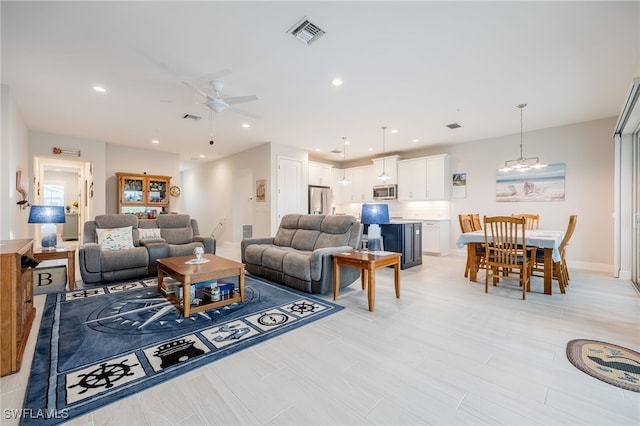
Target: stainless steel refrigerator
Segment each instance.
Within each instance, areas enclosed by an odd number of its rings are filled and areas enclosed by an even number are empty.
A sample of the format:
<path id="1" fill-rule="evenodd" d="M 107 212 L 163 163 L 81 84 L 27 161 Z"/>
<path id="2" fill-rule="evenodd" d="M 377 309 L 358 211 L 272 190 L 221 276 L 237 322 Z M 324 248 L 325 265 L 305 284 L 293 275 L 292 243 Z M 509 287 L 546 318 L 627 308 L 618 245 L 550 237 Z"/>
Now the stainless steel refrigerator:
<path id="1" fill-rule="evenodd" d="M 331 188 L 327 187 L 319 186 L 309 186 L 309 214 L 320 214 L 327 215 L 331 214 L 332 202 L 332 193 Z"/>

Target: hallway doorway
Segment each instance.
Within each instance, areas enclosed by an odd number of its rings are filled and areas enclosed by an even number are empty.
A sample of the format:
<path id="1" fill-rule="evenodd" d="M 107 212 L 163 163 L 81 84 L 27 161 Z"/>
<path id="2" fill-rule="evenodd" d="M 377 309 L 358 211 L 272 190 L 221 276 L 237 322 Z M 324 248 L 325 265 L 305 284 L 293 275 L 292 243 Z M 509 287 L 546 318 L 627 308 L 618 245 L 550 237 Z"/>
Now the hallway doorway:
<path id="1" fill-rule="evenodd" d="M 81 241 L 84 222 L 93 218 L 93 163 L 84 161 L 78 161 L 44 157 L 34 157 L 34 174 L 33 191 L 34 195 L 33 204 L 40 205 L 52 205 L 65 207 L 65 223 L 58 225 L 58 241 Z M 35 234 L 36 242 L 40 239 L 40 228 L 35 226 Z"/>

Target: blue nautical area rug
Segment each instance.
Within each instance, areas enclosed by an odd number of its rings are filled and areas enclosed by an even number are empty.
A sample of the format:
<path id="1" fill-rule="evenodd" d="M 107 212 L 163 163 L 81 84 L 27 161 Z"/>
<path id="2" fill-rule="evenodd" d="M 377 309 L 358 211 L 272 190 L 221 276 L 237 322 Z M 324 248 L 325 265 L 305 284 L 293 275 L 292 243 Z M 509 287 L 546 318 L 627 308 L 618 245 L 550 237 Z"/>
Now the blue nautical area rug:
<path id="1" fill-rule="evenodd" d="M 23 425 L 54 425 L 86 413 L 233 353 L 341 310 L 340 306 L 313 296 L 247 276 L 245 280 L 245 302 L 205 311 L 183 318 L 177 309 L 157 291 L 156 278 L 85 290 L 47 295 L 21 419 Z"/>
<path id="2" fill-rule="evenodd" d="M 612 385 L 635 392 L 640 392 L 640 353 L 630 349 L 610 343 L 592 340 L 579 339 L 568 342 L 566 350 L 567 358 L 575 367 L 597 379 Z"/>

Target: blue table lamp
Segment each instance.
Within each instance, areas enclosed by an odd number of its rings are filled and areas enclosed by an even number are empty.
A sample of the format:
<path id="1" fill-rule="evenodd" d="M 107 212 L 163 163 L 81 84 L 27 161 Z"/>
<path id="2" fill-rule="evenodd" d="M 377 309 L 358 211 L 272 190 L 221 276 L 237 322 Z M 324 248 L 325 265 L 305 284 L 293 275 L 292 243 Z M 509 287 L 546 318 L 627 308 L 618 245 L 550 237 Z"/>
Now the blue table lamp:
<path id="1" fill-rule="evenodd" d="M 44 250 L 55 250 L 57 243 L 57 234 L 56 223 L 65 223 L 65 214 L 63 206 L 54 206 L 35 205 L 31 206 L 28 223 L 42 224 L 41 233 L 41 245 Z"/>
<path id="2" fill-rule="evenodd" d="M 380 246 L 381 232 L 379 224 L 389 224 L 389 219 L 388 204 L 362 204 L 361 221 L 364 224 L 369 225 L 367 233 L 367 237 L 369 250 L 373 251 Z"/>

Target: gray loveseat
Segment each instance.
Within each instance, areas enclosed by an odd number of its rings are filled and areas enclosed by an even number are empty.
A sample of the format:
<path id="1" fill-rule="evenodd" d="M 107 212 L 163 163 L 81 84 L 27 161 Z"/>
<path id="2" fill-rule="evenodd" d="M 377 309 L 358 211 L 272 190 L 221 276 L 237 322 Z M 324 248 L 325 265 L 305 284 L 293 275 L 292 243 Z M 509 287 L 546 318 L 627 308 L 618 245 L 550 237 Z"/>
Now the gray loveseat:
<path id="1" fill-rule="evenodd" d="M 94 221 L 85 222 L 83 233 L 83 244 L 79 250 L 79 263 L 81 276 L 84 283 L 91 284 L 151 276 L 157 274 L 156 260 L 161 258 L 192 255 L 195 247 L 203 247 L 206 253 L 216 254 L 216 242 L 214 238 L 206 236 L 200 236 L 197 221 L 186 214 L 169 214 L 161 215 L 156 219 L 139 219 L 133 214 L 109 214 L 96 216 Z M 98 235 L 119 230 L 130 238 L 132 247 L 124 248 L 113 246 L 103 240 L 103 245 L 98 244 L 99 240 Z M 132 228 L 129 236 L 128 227 Z"/>
<path id="2" fill-rule="evenodd" d="M 352 250 L 358 248 L 362 237 L 363 226 L 354 216 L 337 215 L 337 216 L 290 214 L 283 217 L 275 237 L 244 239 L 241 243 L 241 258 L 248 272 L 308 293 L 326 293 L 333 290 L 333 263 L 332 254 Z M 340 288 L 345 287 L 353 283 L 360 275 L 360 269 L 340 267 Z"/>

